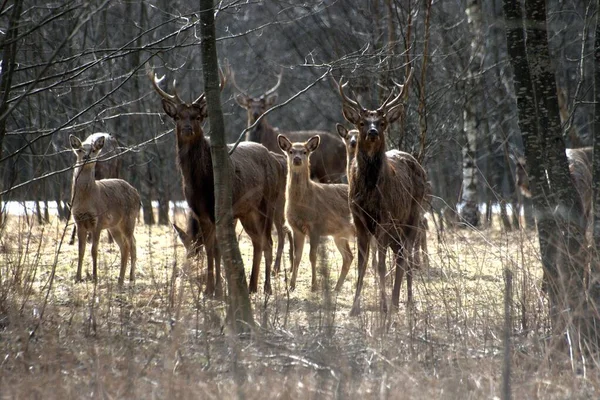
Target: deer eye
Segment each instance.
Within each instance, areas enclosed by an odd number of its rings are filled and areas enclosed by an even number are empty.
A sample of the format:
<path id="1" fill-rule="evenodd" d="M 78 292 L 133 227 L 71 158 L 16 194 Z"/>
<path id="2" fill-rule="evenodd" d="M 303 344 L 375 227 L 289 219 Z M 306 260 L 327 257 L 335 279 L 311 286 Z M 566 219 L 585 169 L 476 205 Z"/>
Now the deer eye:
<path id="1" fill-rule="evenodd" d="M 307 153 L 306 149 L 305 151 L 304 149 L 303 154 L 306 155 Z"/>
<path id="2" fill-rule="evenodd" d="M 360 121 L 359 125 L 362 127 L 364 127 L 365 124 L 364 121 Z"/>

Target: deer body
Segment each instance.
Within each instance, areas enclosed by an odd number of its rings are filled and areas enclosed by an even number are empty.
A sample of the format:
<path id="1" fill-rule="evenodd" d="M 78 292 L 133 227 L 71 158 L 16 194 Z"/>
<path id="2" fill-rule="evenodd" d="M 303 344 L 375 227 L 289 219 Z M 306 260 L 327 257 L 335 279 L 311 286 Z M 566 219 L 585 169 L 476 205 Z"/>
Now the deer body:
<path id="1" fill-rule="evenodd" d="M 357 315 L 360 311 L 360 298 L 371 240 L 375 238 L 378 249 L 378 270 L 380 282 L 380 298 L 382 311 L 387 312 L 385 285 L 386 268 L 385 261 L 388 246 L 395 254 L 396 271 L 392 299 L 393 306 L 398 306 L 400 287 L 405 271 L 407 276 L 408 304 L 412 303 L 412 270 L 410 265 L 405 265 L 406 251 L 413 249 L 423 212 L 423 207 L 428 188 L 426 173 L 416 159 L 409 154 L 396 150 L 386 151 L 385 134 L 390 124 L 399 118 L 402 105 L 400 101 L 404 95 L 406 86 L 402 87 L 400 94 L 391 101 L 391 96 L 376 110 L 367 110 L 356 101 L 346 97 L 341 82 L 338 86 L 343 102 L 343 116 L 358 129 L 356 156 L 350 168 L 349 204 L 356 229 L 358 250 L 358 280 L 353 304 L 350 314 Z"/>
<path id="2" fill-rule="evenodd" d="M 277 139 L 279 134 L 283 134 L 293 142 L 304 142 L 316 135 L 321 136 L 321 142 L 319 147 L 311 157 L 311 178 L 320 182 L 342 182 L 345 174 L 346 165 L 344 156 L 345 148 L 343 142 L 336 136 L 330 132 L 311 130 L 283 132 L 268 123 L 266 117 L 263 117 L 256 126 L 247 132 L 246 140 L 263 144 L 269 150 L 276 153 L 280 152 Z M 253 125 L 259 117 L 274 105 L 277 98 L 276 90 L 281 83 L 282 74 L 279 74 L 277 84 L 259 97 L 251 97 L 238 87 L 233 74 L 231 74 L 233 83 L 240 93 L 236 97 L 237 103 L 247 111 L 248 126 Z"/>
<path id="3" fill-rule="evenodd" d="M 219 250 L 216 241 L 214 182 L 210 144 L 203 131 L 202 124 L 207 115 L 204 93 L 191 103 L 184 103 L 176 93 L 172 95 L 165 92 L 159 87 L 160 80 L 156 79 L 153 71 L 147 71 L 155 89 L 162 97 L 163 109 L 175 122 L 177 160 L 182 176 L 184 195 L 198 223 L 207 255 L 208 267 L 206 293 L 219 295 L 222 291 Z M 239 219 L 244 229 L 251 239 L 254 249 L 253 264 L 249 287 L 250 292 L 257 292 L 260 261 L 264 253 L 266 270 L 264 289 L 267 294 L 271 292 L 270 278 L 272 258 L 272 243 L 271 232 L 276 201 L 280 167 L 277 161 L 264 146 L 254 143 L 241 143 L 230 157 L 234 174 L 232 193 L 233 218 Z M 222 78 L 221 87 L 225 84 Z"/>
<path id="4" fill-rule="evenodd" d="M 295 289 L 298 269 L 302 256 L 302 252 L 306 236 L 308 236 L 310 244 L 310 259 L 312 270 L 312 278 L 311 291 L 317 290 L 316 272 L 317 252 L 319 241 L 322 236 L 333 236 L 336 245 L 343 259 L 342 270 L 335 289 L 340 290 L 347 274 L 353 258 L 348 241 L 355 235 L 348 206 L 348 184 L 324 184 L 310 180 L 310 167 L 309 156 L 319 147 L 319 136 L 314 137 L 305 142 L 299 142 L 293 143 L 284 136 L 279 135 L 279 146 L 287 155 L 288 173 L 286 189 L 286 200 L 285 213 L 287 221 L 292 229 L 294 242 L 294 257 L 293 270 L 289 289 Z"/>
<path id="5" fill-rule="evenodd" d="M 100 132 L 90 135 L 86 140 L 94 141 L 100 137 L 104 137 L 105 142 L 97 162 L 95 164 L 95 179 L 98 180 L 112 178 L 119 178 L 121 166 L 121 159 L 118 157 L 114 157 L 118 152 L 119 144 L 115 137 L 107 133 Z M 74 226 L 69 243 L 70 245 L 74 244 L 77 228 Z M 112 243 L 112 237 L 109 233 L 109 243 Z"/>
<path id="6" fill-rule="evenodd" d="M 78 242 L 78 265 L 76 279 L 82 281 L 82 266 L 86 245 L 88 232 L 92 236 L 92 246 L 93 280 L 97 282 L 97 257 L 100 232 L 106 228 L 119 246 L 121 254 L 121 267 L 118 284 L 123 285 L 128 258 L 131 258 L 130 282 L 135 279 L 136 246 L 134 232 L 140 206 L 140 197 L 136 189 L 122 179 L 104 179 L 96 182 L 95 175 L 95 161 L 105 142 L 104 136 L 96 137 L 92 136 L 82 143 L 78 138 L 71 136 L 70 140 L 72 148 L 77 157 L 77 165 L 74 170 L 72 189 L 72 214 L 77 228 Z"/>

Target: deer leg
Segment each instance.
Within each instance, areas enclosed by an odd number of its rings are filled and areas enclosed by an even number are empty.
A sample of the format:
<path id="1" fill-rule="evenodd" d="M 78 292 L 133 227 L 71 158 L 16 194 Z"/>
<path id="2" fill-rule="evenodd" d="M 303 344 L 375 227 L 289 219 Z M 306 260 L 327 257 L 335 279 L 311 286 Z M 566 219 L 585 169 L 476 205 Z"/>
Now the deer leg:
<path id="1" fill-rule="evenodd" d="M 303 249 L 305 241 L 305 235 L 299 231 L 294 229 L 293 232 L 294 261 L 292 268 L 292 274 L 290 284 L 290 289 L 291 291 L 295 290 L 296 282 L 298 271 L 299 265 L 301 261 L 303 253 Z"/>
<path id="2" fill-rule="evenodd" d="M 272 254 L 273 242 L 270 233 L 264 231 L 263 240 L 263 252 L 265 263 L 265 277 L 264 290 L 265 294 L 272 294 L 271 281 L 271 276 Z M 271 228 L 268 229 L 270 232 Z"/>
<path id="3" fill-rule="evenodd" d="M 252 269 L 250 278 L 249 291 L 251 293 L 257 293 L 258 289 L 258 283 L 260 267 L 260 263 L 262 255 L 262 238 L 256 238 L 254 234 L 251 238 L 253 246 L 253 254 Z"/>
<path id="4" fill-rule="evenodd" d="M 341 272 L 335 288 L 336 291 L 340 291 L 344 282 L 349 271 L 350 266 L 352 262 L 353 258 L 349 243 L 348 238 L 342 237 L 335 237 L 334 241 L 339 251 L 342 256 L 343 262 Z"/>
<path id="5" fill-rule="evenodd" d="M 82 269 L 83 259 L 85 252 L 87 242 L 86 237 L 87 239 L 87 231 L 81 228 L 76 231 L 78 238 L 78 263 L 76 277 L 76 282 L 83 282 L 82 275 Z"/>
<path id="6" fill-rule="evenodd" d="M 96 283 L 98 282 L 97 275 L 97 262 L 98 250 L 100 234 L 100 229 L 101 228 L 97 227 L 92 231 L 91 237 L 92 235 L 92 245 L 91 249 L 92 255 L 92 264 L 93 268 L 92 272 L 93 276 L 93 282 Z"/>
<path id="7" fill-rule="evenodd" d="M 365 272 L 368 259 L 370 240 L 369 234 L 364 227 L 355 220 L 355 224 L 357 228 L 358 265 L 358 277 L 355 295 L 352 307 L 350 312 L 350 316 L 356 316 L 360 314 L 360 295 L 362 290 Z"/>
<path id="8" fill-rule="evenodd" d="M 378 270 L 380 290 L 380 294 L 381 310 L 383 313 L 387 313 L 387 307 L 386 292 L 385 279 L 387 270 L 386 267 L 386 258 L 387 246 L 384 244 L 378 244 Z"/>
<path id="9" fill-rule="evenodd" d="M 76 224 L 73 228 L 70 239 L 68 243 L 69 245 L 73 245 L 75 241 L 75 238 L 77 234 L 77 229 Z"/>
<path id="10" fill-rule="evenodd" d="M 135 280 L 135 269 L 137 257 L 136 242 L 135 238 L 132 233 L 129 237 L 131 260 L 130 276 L 129 278 L 130 282 L 134 282 Z"/>
<path id="11" fill-rule="evenodd" d="M 205 249 L 207 257 L 207 280 L 205 292 L 205 295 L 210 296 L 215 295 L 215 278 L 214 273 L 215 263 L 215 259 L 217 256 L 218 251 L 216 248 L 216 241 L 214 229 L 214 226 L 212 226 L 208 223 L 201 223 L 200 227 L 205 245 Z"/>
<path id="12" fill-rule="evenodd" d="M 399 295 L 406 267 L 405 252 L 405 247 L 401 245 L 395 253 L 395 278 L 392 295 L 392 303 L 394 307 L 399 308 Z"/>
<path id="13" fill-rule="evenodd" d="M 287 234 L 289 245 L 289 255 L 290 262 L 289 264 L 291 268 L 293 266 L 294 258 L 294 246 L 293 235 L 291 231 L 289 230 L 287 230 Z"/>
<path id="14" fill-rule="evenodd" d="M 317 291 L 318 287 L 317 282 L 317 270 L 316 272 L 317 260 L 318 248 L 320 239 L 320 235 L 311 232 L 309 239 L 310 243 L 309 260 L 310 258 L 312 276 L 311 277 L 311 291 L 313 292 Z"/>
<path id="15" fill-rule="evenodd" d="M 275 225 L 277 233 L 277 247 L 275 260 L 273 270 L 273 274 L 275 275 L 279 274 L 280 270 L 282 255 L 284 246 L 285 236 L 285 229 L 280 220 Z"/>
<path id="16" fill-rule="evenodd" d="M 122 286 L 124 282 L 124 278 L 126 270 L 127 262 L 129 255 L 129 246 L 128 239 L 119 231 L 115 229 L 112 234 L 112 236 L 116 242 L 120 250 L 121 260 L 121 264 L 119 276 L 118 281 L 118 285 Z"/>

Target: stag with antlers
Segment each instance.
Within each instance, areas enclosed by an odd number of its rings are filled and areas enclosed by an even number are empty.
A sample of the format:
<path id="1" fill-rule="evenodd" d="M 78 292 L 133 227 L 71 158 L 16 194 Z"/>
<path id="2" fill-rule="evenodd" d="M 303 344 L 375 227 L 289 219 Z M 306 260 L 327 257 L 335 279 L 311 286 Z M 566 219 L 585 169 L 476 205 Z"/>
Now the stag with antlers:
<path id="1" fill-rule="evenodd" d="M 204 93 L 191 103 L 184 102 L 176 92 L 170 94 L 161 89 L 160 84 L 162 79 L 158 79 L 152 69 L 148 68 L 147 73 L 155 90 L 161 97 L 164 110 L 176 123 L 176 147 L 178 163 L 182 176 L 185 197 L 198 223 L 202 237 L 196 242 L 204 244 L 206 250 L 208 263 L 207 285 L 206 293 L 219 295 L 222 290 L 219 254 L 216 239 L 214 181 L 210 144 L 203 131 L 202 124 L 207 116 L 207 106 Z M 232 200 L 234 218 L 239 219 L 244 229 L 251 239 L 254 249 L 253 264 L 249 287 L 250 292 L 257 292 L 261 256 L 264 254 L 265 264 L 265 278 L 264 289 L 266 293 L 271 293 L 271 285 L 270 281 L 272 256 L 272 239 L 270 234 L 273 222 L 273 214 L 278 195 L 284 169 L 264 146 L 254 143 L 241 143 L 231 155 L 234 177 Z M 225 76 L 221 73 L 221 90 L 225 83 Z"/>
<path id="2" fill-rule="evenodd" d="M 406 260 L 407 253 L 413 246 L 424 210 L 424 203 L 428 185 L 426 172 L 416 159 L 410 154 L 396 150 L 386 151 L 385 135 L 390 125 L 400 117 L 407 85 L 397 85 L 401 91 L 394 98 L 392 93 L 380 107 L 375 110 L 368 110 L 357 101 L 347 97 L 344 91 L 345 84 L 341 79 L 337 85 L 343 104 L 342 111 L 346 120 L 354 125 L 358 132 L 355 159 L 350 168 L 349 187 L 349 204 L 356 229 L 358 250 L 358 280 L 351 315 L 357 315 L 360 311 L 360 296 L 367 264 L 371 237 L 375 238 L 378 249 L 378 271 L 380 282 L 380 298 L 382 311 L 387 312 L 385 276 L 386 276 L 386 252 L 388 247 L 394 252 L 396 272 L 391 304 L 397 307 L 399 303 L 399 294 L 402 280 L 406 271 L 407 281 L 408 303 L 412 303 L 412 271 Z"/>

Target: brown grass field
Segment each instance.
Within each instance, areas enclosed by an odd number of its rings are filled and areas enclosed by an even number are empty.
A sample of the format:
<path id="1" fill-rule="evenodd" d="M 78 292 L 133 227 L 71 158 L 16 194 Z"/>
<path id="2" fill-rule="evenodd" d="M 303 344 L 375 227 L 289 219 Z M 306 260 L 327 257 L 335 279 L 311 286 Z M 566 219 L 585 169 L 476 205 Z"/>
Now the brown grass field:
<path id="1" fill-rule="evenodd" d="M 74 284 L 77 248 L 66 243 L 72 228 L 59 220 L 45 226 L 29 225 L 24 217 L 10 217 L 0 240 L 0 399 L 67 399 L 71 398 L 134 399 L 285 399 L 362 398 L 393 399 L 438 399 L 502 398 L 502 388 L 505 270 L 513 273 L 510 358 L 512 396 L 518 399 L 600 398 L 600 381 L 596 367 L 555 349 L 549 337 L 546 301 L 540 290 L 541 271 L 536 234 L 532 231 L 501 232 L 494 229 L 452 231 L 438 238 L 431 222 L 428 240 L 430 267 L 415 274 L 415 308 L 406 309 L 404 283 L 399 311 L 383 315 L 379 311 L 375 273 L 369 266 L 360 317 L 348 318 L 357 274 L 354 265 L 340 293 L 332 292 L 342 262 L 332 242 L 323 247 L 320 278 L 321 292 L 310 293 L 310 265 L 306 245 L 296 292 L 287 292 L 283 272 L 274 281 L 274 294 L 266 298 L 261 291 L 251 299 L 258 330 L 246 337 L 232 336 L 225 325 L 225 303 L 203 296 L 201 283 L 202 263 L 185 263 L 184 251 L 171 227 L 138 225 L 136 233 L 138 251 L 137 282 L 119 290 L 116 284 L 119 266 L 119 249 L 103 233 L 99 256 L 99 283 L 96 288 L 91 281 Z M 249 265 L 252 251 L 247 237 L 240 232 L 240 245 L 245 262 Z M 85 265 L 91 270 L 90 244 Z"/>

